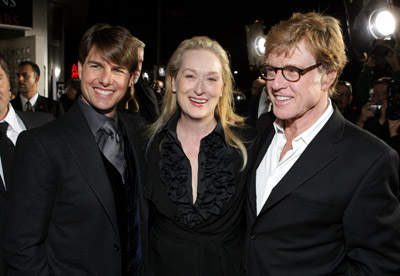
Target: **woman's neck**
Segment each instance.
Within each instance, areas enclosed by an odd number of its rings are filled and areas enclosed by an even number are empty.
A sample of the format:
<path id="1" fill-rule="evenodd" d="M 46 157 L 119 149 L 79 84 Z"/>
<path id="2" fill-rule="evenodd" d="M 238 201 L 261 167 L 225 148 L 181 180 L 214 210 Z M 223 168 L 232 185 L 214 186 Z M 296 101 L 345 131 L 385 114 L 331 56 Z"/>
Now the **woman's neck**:
<path id="1" fill-rule="evenodd" d="M 189 119 L 183 116 L 181 116 L 177 124 L 177 130 L 178 138 L 190 137 L 199 139 L 200 140 L 206 136 L 213 131 L 217 124 L 217 120 L 213 117 L 209 119 L 211 120 L 205 121 L 204 121 Z"/>

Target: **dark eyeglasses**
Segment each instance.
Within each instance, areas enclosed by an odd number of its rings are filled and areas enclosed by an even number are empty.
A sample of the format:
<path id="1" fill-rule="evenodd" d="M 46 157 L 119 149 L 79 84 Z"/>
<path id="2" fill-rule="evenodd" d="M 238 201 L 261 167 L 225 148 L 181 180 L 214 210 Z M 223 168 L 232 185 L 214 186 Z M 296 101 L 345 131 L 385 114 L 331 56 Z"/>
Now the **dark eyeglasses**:
<path id="1" fill-rule="evenodd" d="M 300 77 L 308 72 L 309 72 L 318 67 L 322 64 L 321 63 L 317 63 L 317 64 L 311 66 L 303 69 L 298 68 L 294 66 L 276 67 L 275 67 L 265 64 L 261 66 L 260 70 L 263 78 L 267 80 L 274 80 L 279 69 L 280 71 L 281 69 L 283 75 L 285 79 L 291 82 L 297 82 L 300 78 Z"/>

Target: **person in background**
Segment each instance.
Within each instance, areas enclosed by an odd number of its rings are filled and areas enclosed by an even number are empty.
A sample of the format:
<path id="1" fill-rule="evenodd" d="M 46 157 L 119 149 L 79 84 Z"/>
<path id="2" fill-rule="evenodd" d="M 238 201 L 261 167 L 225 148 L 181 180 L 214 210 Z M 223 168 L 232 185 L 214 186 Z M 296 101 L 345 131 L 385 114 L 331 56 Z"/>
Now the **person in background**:
<path id="1" fill-rule="evenodd" d="M 265 80 L 261 78 L 258 78 L 253 81 L 251 89 L 251 96 L 255 96 L 260 95 L 260 94 L 265 86 L 266 85 L 266 81 Z"/>
<path id="2" fill-rule="evenodd" d="M 9 102 L 11 94 L 10 83 L 10 74 L 6 60 L 0 54 L 0 244 L 2 244 L 4 233 L 5 213 L 7 197 L 6 193 L 7 189 L 10 184 L 11 172 L 13 164 L 15 152 L 15 144 L 20 133 L 25 130 L 43 125 L 55 119 L 52 115 L 43 113 L 31 113 L 15 110 Z M 6 275 L 6 264 L 5 264 L 2 252 L 0 250 L 0 275 Z M 21 166 L 17 169 L 21 172 Z"/>
<path id="3" fill-rule="evenodd" d="M 169 275 L 173 276 L 204 275 L 212 276 L 221 275 L 241 275 L 240 269 L 243 234 L 243 203 L 246 192 L 245 177 L 248 170 L 248 148 L 254 136 L 253 132 L 243 126 L 243 118 L 233 113 L 233 79 L 227 54 L 218 42 L 207 37 L 200 36 L 185 40 L 180 44 L 171 57 L 166 70 L 166 88 L 161 115 L 147 130 L 147 183 L 145 196 L 149 201 L 150 214 L 149 218 L 153 223 L 150 228 L 149 243 L 149 255 L 150 275 Z"/>
<path id="4" fill-rule="evenodd" d="M 370 91 L 373 87 L 374 81 L 375 81 L 383 77 L 390 77 L 397 81 L 400 81 L 400 62 L 397 51 L 394 47 L 395 39 L 375 39 L 372 43 L 369 55 L 367 57 L 364 65 L 361 71 L 355 87 L 356 97 L 358 105 L 361 109 L 368 102 L 370 101 Z"/>
<path id="5" fill-rule="evenodd" d="M 276 120 L 271 124 L 258 122 L 258 135 L 254 150 L 257 154 L 252 161 L 248 179 L 249 193 L 246 209 L 248 226 L 245 240 L 243 272 L 247 275 L 281 275 L 292 276 L 315 275 L 380 275 L 391 276 L 400 275 L 400 216 L 398 167 L 400 158 L 395 151 L 380 139 L 346 120 L 329 98 L 347 61 L 344 41 L 339 21 L 332 16 L 312 12 L 304 14 L 295 12 L 290 19 L 282 21 L 271 28 L 266 37 L 265 63 L 262 67 L 263 74 L 267 81 L 267 88 Z"/>
<path id="6" fill-rule="evenodd" d="M 383 77 L 375 81 L 374 81 L 372 90 L 370 92 L 370 98 L 368 102 L 362 107 L 358 120 L 356 124 L 361 128 L 367 129 L 382 139 L 385 137 L 385 131 L 383 126 L 387 120 L 386 111 L 387 107 L 388 89 L 389 85 L 393 79 L 389 77 Z"/>
<path id="7" fill-rule="evenodd" d="M 153 83 L 152 88 L 155 93 L 157 100 L 159 108 L 160 110 L 162 105 L 162 100 L 165 93 L 164 83 L 162 80 L 158 79 L 159 80 L 153 80 Z"/>
<path id="8" fill-rule="evenodd" d="M 354 113 L 352 109 L 352 102 L 353 98 L 352 93 L 352 86 L 350 82 L 342 80 L 339 80 L 336 85 L 335 89 L 335 93 L 331 96 L 331 100 L 335 103 L 338 109 L 342 114 L 345 118 L 352 122 L 355 122 L 355 117 Z"/>
<path id="9" fill-rule="evenodd" d="M 17 78 L 18 92 L 15 99 L 11 100 L 11 105 L 12 103 L 14 109 L 18 110 L 49 113 L 57 118 L 63 114 L 64 112 L 62 105 L 58 102 L 52 99 L 39 95 L 37 88 L 38 83 L 40 79 L 40 70 L 37 64 L 33 62 L 29 61 L 23 61 L 18 65 L 17 74 Z"/>
<path id="10" fill-rule="evenodd" d="M 136 112 L 140 114 L 148 123 L 152 123 L 158 118 L 159 114 L 159 107 L 157 99 L 155 93 L 152 89 L 141 77 L 142 66 L 144 61 L 144 53 L 145 43 L 135 37 L 136 48 L 138 52 L 138 66 L 135 71 L 134 77 L 133 84 L 127 92 L 126 96 L 119 105 L 122 110 L 126 109 L 132 112 Z"/>
<path id="11" fill-rule="evenodd" d="M 145 121 L 137 115 L 117 112 L 117 105 L 133 82 L 134 72 L 137 67 L 137 53 L 134 38 L 125 27 L 96 24 L 87 30 L 82 39 L 79 48 L 78 70 L 81 83 L 82 96 L 74 104 L 65 115 L 42 127 L 23 132 L 18 139 L 15 162 L 24 169 L 22 173 L 14 171 L 8 195 L 3 251 L 8 267 L 8 275 L 83 275 L 88 276 L 111 275 L 133 276 L 144 275 L 147 247 L 147 205 L 142 196 L 144 154 L 142 150 L 140 130 Z"/>
<path id="12" fill-rule="evenodd" d="M 270 100 L 269 99 L 268 94 L 265 89 L 266 81 L 263 79 L 257 79 L 253 81 L 251 92 L 251 97 L 246 100 L 240 108 L 240 114 L 246 118 L 246 124 L 251 126 L 255 126 L 259 118 L 262 114 L 270 112 L 271 110 Z"/>
<path id="13" fill-rule="evenodd" d="M 72 78 L 67 81 L 65 85 L 65 93 L 62 94 L 59 100 L 59 101 L 62 105 L 65 112 L 67 112 L 74 102 L 79 98 L 81 94 L 81 90 L 80 85 L 81 87 L 80 79 L 76 79 Z"/>
<path id="14" fill-rule="evenodd" d="M 365 104 L 361 110 L 360 115 L 356 124 L 360 127 L 370 132 L 386 142 L 400 154 L 400 137 L 399 133 L 400 125 L 400 102 L 398 101 L 400 93 L 399 86 L 392 77 L 382 77 L 373 82 L 373 87 L 371 91 L 370 101 Z M 391 89 L 396 91 L 391 91 L 397 94 L 392 97 L 394 100 L 391 104 L 389 97 L 389 90 Z M 399 168 L 399 174 L 400 172 L 400 166 Z"/>

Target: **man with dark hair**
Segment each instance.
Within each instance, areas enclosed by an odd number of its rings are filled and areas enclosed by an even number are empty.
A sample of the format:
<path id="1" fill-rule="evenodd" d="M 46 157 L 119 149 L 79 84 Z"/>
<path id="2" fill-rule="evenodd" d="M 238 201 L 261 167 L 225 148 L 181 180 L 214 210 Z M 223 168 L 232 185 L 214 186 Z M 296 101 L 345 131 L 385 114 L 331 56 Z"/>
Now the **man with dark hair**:
<path id="1" fill-rule="evenodd" d="M 398 89 L 397 83 L 393 77 L 381 77 L 373 82 L 371 91 L 370 92 L 370 100 L 362 108 L 357 123 L 358 126 L 370 132 L 386 142 L 400 154 L 400 119 L 398 115 L 400 111 L 398 105 L 398 91 L 393 91 L 393 89 Z M 390 102 L 389 91 L 390 89 L 397 94 L 390 97 L 395 100 Z M 400 166 L 399 168 L 399 175 L 400 173 Z"/>
<path id="2" fill-rule="evenodd" d="M 81 82 L 82 95 L 66 114 L 44 127 L 23 133 L 18 140 L 16 154 L 16 163 L 26 168 L 23 174 L 15 171 L 12 178 L 12 185 L 9 191 L 5 240 L 3 248 L 8 266 L 8 275 L 94 275 L 143 275 L 147 248 L 147 206 L 142 196 L 142 167 L 144 160 L 141 144 L 140 130 L 145 121 L 136 115 L 119 113 L 115 108 L 133 81 L 134 72 L 137 66 L 137 56 L 133 37 L 128 30 L 122 27 L 98 24 L 91 28 L 84 34 L 79 49 L 78 71 Z"/>
<path id="3" fill-rule="evenodd" d="M 18 93 L 11 103 L 16 110 L 30 111 L 35 112 L 40 112 L 49 113 L 56 117 L 58 117 L 64 113 L 62 105 L 56 101 L 52 99 L 39 95 L 37 88 L 38 83 L 40 79 L 40 70 L 37 64 L 33 62 L 29 61 L 23 61 L 18 65 L 18 69 L 16 77 L 17 79 Z"/>
<path id="4" fill-rule="evenodd" d="M 354 122 L 355 118 L 354 117 L 354 112 L 352 109 L 352 103 L 353 97 L 352 86 L 350 82 L 342 80 L 339 80 L 336 85 L 335 90 L 335 92 L 331 97 L 332 102 L 335 103 L 338 109 L 344 117 L 350 121 Z"/>

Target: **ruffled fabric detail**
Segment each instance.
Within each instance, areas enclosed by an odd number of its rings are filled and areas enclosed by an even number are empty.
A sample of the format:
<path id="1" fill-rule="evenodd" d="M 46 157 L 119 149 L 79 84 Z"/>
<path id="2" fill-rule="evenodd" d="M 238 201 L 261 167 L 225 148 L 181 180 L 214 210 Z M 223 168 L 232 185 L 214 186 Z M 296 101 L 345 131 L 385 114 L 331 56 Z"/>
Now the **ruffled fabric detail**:
<path id="1" fill-rule="evenodd" d="M 177 207 L 184 219 L 184 224 L 191 228 L 205 221 L 212 216 L 217 216 L 222 212 L 223 208 L 236 192 L 235 181 L 236 176 L 233 169 L 233 150 L 224 141 L 222 136 L 215 132 L 211 133 L 201 141 L 199 157 L 198 190 L 196 203 L 192 205 L 191 175 L 191 171 L 190 163 L 183 151 L 179 141 L 170 131 L 167 131 L 162 147 L 163 156 L 160 161 L 160 174 L 161 182 L 165 188 L 171 200 Z"/>

